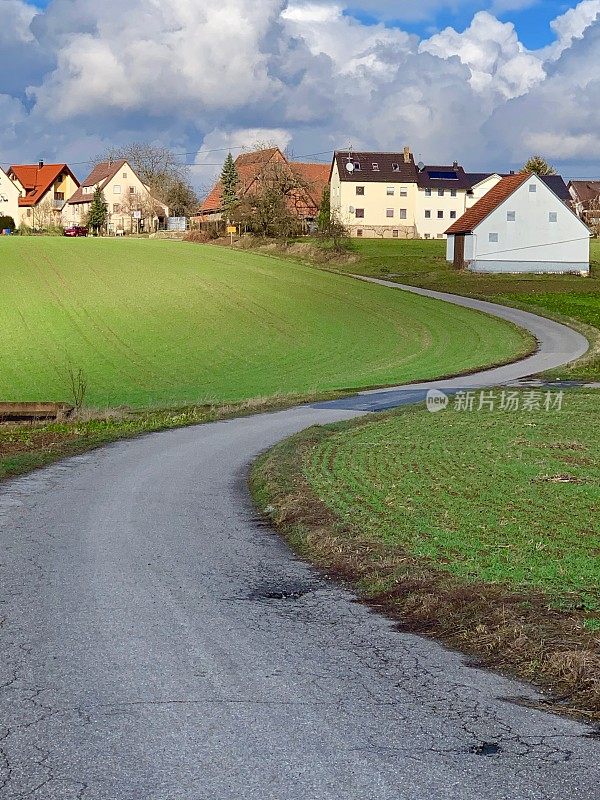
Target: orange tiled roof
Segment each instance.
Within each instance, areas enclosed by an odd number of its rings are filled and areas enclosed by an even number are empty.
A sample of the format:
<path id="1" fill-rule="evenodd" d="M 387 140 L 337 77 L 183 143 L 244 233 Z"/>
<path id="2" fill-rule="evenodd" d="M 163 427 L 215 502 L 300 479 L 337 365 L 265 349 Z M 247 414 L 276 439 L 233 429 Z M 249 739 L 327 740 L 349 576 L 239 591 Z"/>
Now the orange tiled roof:
<path id="1" fill-rule="evenodd" d="M 330 164 L 313 163 L 291 162 L 290 165 L 295 172 L 302 178 L 307 185 L 307 189 L 312 199 L 317 207 L 320 205 L 324 189 L 329 183 L 329 179 L 331 168 Z"/>
<path id="2" fill-rule="evenodd" d="M 320 203 L 323 189 L 329 182 L 330 165 L 295 162 L 289 162 L 277 147 L 240 154 L 235 161 L 239 179 L 239 196 L 242 197 L 247 194 L 268 164 L 278 162 L 292 168 L 307 184 L 307 189 L 305 202 L 295 205 L 310 207 L 314 206 L 318 207 Z M 222 211 L 222 187 L 219 180 L 200 206 L 200 215 Z"/>
<path id="3" fill-rule="evenodd" d="M 470 233 L 498 207 L 531 177 L 531 173 L 524 172 L 505 177 L 492 189 L 451 226 L 445 231 L 448 235 L 464 233 Z"/>
<path id="4" fill-rule="evenodd" d="M 38 164 L 30 165 L 12 165 L 8 173 L 15 176 L 26 191 L 26 195 L 19 198 L 19 207 L 33 207 L 40 201 L 60 175 L 65 172 L 79 185 L 78 181 L 67 165 L 68 164 L 44 164 L 41 168 Z"/>

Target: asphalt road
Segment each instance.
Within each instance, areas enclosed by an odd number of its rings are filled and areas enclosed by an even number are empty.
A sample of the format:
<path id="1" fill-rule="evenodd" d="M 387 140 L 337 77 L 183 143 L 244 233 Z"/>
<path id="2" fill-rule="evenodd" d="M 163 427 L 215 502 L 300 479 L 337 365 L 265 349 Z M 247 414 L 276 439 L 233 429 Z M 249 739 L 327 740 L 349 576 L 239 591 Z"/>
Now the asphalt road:
<path id="1" fill-rule="evenodd" d="M 365 393 L 352 399 L 163 433 L 113 445 L 0 486 L 0 672 L 0 799 L 55 800 L 447 800 L 598 800 L 600 741 L 579 723 L 523 707 L 507 698 L 536 696 L 529 687 L 465 665 L 464 659 L 429 641 L 396 631 L 390 622 L 354 602 L 351 595 L 295 559 L 281 540 L 256 519 L 245 490 L 249 465 L 260 451 L 309 424 L 330 422 L 416 398 L 429 383 L 402 391 Z M 536 332 L 541 352 L 523 363 L 439 385 L 454 388 L 510 381 L 577 356 L 588 346 L 580 336 L 554 323 L 513 310 L 494 311 Z M 462 305 L 487 306 L 459 298 Z"/>

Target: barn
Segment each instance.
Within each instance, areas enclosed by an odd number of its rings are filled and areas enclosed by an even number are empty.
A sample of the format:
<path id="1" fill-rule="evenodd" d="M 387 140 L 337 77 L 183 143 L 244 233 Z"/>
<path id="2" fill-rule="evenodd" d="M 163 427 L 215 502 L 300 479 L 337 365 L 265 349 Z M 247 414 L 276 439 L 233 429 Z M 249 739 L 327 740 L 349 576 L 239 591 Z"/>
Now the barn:
<path id="1" fill-rule="evenodd" d="M 476 272 L 499 273 L 577 273 L 589 275 L 590 263 L 590 231 L 565 202 L 559 198 L 539 176 L 527 172 L 506 176 L 447 230 L 447 260 L 457 268 L 467 268 Z"/>

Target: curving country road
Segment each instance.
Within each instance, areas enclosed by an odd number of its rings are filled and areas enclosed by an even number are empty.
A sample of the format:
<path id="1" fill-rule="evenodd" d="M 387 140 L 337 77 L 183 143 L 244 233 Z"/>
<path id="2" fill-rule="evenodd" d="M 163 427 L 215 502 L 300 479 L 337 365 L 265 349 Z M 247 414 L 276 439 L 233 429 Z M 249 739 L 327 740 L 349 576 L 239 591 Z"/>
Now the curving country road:
<path id="1" fill-rule="evenodd" d="M 353 601 L 352 596 L 295 559 L 282 541 L 255 518 L 246 491 L 247 467 L 259 452 L 305 426 L 337 420 L 415 400 L 430 386 L 453 388 L 501 384 L 577 358 L 588 348 L 585 339 L 568 328 L 524 312 L 467 299 L 439 295 L 445 300 L 490 312 L 532 330 L 541 345 L 538 353 L 522 362 L 460 379 L 366 393 L 348 399 L 162 433 L 110 446 L 7 483 L 0 488 L 0 666 L 0 798 L 47 800 L 542 800 L 598 800 L 600 741 L 576 722 L 525 708 L 507 698 L 536 696 L 530 687 L 465 665 L 464 659 L 432 642 L 396 631 L 390 622 Z"/>

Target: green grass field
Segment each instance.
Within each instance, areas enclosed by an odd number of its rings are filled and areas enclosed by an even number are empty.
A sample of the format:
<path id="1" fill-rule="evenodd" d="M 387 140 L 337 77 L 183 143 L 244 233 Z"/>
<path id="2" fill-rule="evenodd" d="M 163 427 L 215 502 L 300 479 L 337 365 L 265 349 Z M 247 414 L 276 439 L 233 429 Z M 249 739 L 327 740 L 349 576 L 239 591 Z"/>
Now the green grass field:
<path id="1" fill-rule="evenodd" d="M 357 263 L 335 265 L 337 269 L 377 277 L 389 278 L 398 282 L 441 291 L 447 291 L 527 308 L 539 313 L 579 322 L 597 329 L 598 335 L 593 343 L 593 351 L 585 360 L 572 367 L 565 367 L 555 371 L 555 375 L 575 379 L 600 379 L 600 239 L 591 240 L 591 278 L 569 275 L 487 275 L 455 270 L 445 259 L 445 241 L 431 240 L 398 241 L 388 240 L 353 240 L 351 246 L 359 258 Z"/>
<path id="2" fill-rule="evenodd" d="M 304 462 L 305 475 L 314 492 L 340 517 L 360 529 L 364 537 L 384 543 L 391 553 L 401 549 L 467 581 L 500 582 L 515 588 L 542 588 L 557 604 L 575 603 L 600 613 L 600 518 L 600 393 L 578 392 L 566 393 L 562 411 L 459 411 L 451 410 L 433 415 L 422 407 L 340 427 L 316 445 Z"/>
<path id="3" fill-rule="evenodd" d="M 0 398 L 7 400 L 69 400 L 69 367 L 83 370 L 88 382 L 87 405 L 102 407 L 128 405 L 132 407 L 171 406 L 208 401 L 237 401 L 254 397 L 381 385 L 443 375 L 510 359 L 532 346 L 519 331 L 501 322 L 469 311 L 363 283 L 284 260 L 223 248 L 162 241 L 6 237 L 0 240 L 0 268 L 3 288 L 0 303 Z"/>

